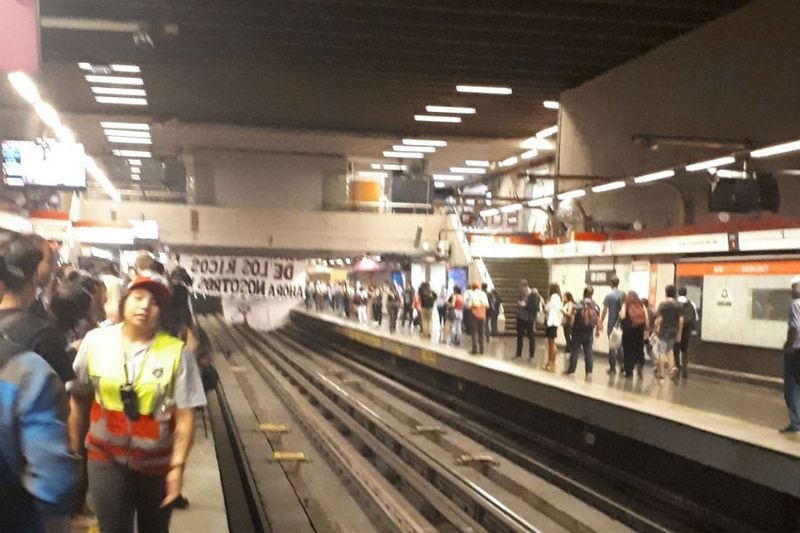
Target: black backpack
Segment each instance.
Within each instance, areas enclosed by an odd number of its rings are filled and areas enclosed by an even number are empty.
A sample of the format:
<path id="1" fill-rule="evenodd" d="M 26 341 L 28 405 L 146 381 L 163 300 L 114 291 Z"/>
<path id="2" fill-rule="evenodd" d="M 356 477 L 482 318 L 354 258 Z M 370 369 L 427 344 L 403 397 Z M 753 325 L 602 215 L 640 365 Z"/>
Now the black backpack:
<path id="1" fill-rule="evenodd" d="M 684 328 L 689 328 L 694 329 L 697 321 L 697 314 L 694 306 L 691 301 L 688 300 L 682 304 L 682 312 L 684 320 Z"/>
<path id="2" fill-rule="evenodd" d="M 51 322 L 47 319 L 23 309 L 18 310 L 10 313 L 0 321 L 0 333 L 11 342 L 32 351 L 37 339 L 43 332 L 51 327 Z"/>

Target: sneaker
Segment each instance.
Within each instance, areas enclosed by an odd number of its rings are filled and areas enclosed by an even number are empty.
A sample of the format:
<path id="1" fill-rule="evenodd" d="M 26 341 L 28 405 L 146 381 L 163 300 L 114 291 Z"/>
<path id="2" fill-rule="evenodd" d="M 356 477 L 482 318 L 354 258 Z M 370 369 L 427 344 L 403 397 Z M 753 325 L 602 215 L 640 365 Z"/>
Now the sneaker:
<path id="1" fill-rule="evenodd" d="M 678 368 L 674 367 L 669 371 L 669 376 L 673 381 L 678 382 L 680 378 L 680 372 Z"/>
<path id="2" fill-rule="evenodd" d="M 800 427 L 794 426 L 790 424 L 790 425 L 787 426 L 778 430 L 782 434 L 795 434 L 799 432 L 800 432 Z"/>

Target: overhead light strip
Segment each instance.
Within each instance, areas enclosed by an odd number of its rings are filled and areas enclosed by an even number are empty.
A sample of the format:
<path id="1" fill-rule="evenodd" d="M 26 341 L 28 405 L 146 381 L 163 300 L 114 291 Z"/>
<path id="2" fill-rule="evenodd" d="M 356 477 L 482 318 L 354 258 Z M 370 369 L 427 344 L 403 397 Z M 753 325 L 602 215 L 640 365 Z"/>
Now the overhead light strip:
<path id="1" fill-rule="evenodd" d="M 715 168 L 728 165 L 735 163 L 736 159 L 731 156 L 726 157 L 722 157 L 697 163 L 688 165 L 684 168 L 690 172 L 694 172 L 711 168 Z"/>
<path id="2" fill-rule="evenodd" d="M 427 105 L 425 109 L 429 113 L 442 113 L 465 114 L 475 114 L 477 110 L 473 107 L 446 106 L 436 105 Z"/>
<path id="3" fill-rule="evenodd" d="M 435 180 L 446 181 L 463 181 L 465 177 L 464 175 L 450 174 L 433 174 L 432 176 Z"/>
<path id="4" fill-rule="evenodd" d="M 460 85 L 457 85 L 456 90 L 461 93 L 476 94 L 503 95 L 512 95 L 512 89 L 508 87 L 490 86 Z"/>
<path id="5" fill-rule="evenodd" d="M 146 91 L 143 89 L 138 89 L 115 87 L 98 87 L 92 86 L 91 90 L 94 94 L 105 95 L 130 96 L 146 96 Z"/>
<path id="6" fill-rule="evenodd" d="M 98 84 L 123 85 L 143 86 L 144 82 L 142 78 L 134 77 L 117 76 L 95 75 L 85 75 L 86 82 Z"/>
<path id="7" fill-rule="evenodd" d="M 397 145 L 393 145 L 392 149 L 395 151 L 404 152 L 413 152 L 432 153 L 436 151 L 436 147 L 426 146 L 415 146 Z"/>
<path id="8" fill-rule="evenodd" d="M 504 206 L 500 208 L 500 211 L 504 213 L 510 213 L 518 211 L 522 209 L 523 209 L 523 205 L 518 203 L 514 204 L 512 204 Z"/>
<path id="9" fill-rule="evenodd" d="M 634 182 L 638 184 L 646 183 L 659 180 L 673 177 L 675 174 L 674 170 L 666 170 L 652 173 L 640 176 L 634 178 Z"/>
<path id="10" fill-rule="evenodd" d="M 760 158 L 787 153 L 800 150 L 800 140 L 779 144 L 751 151 L 750 155 L 755 158 Z"/>
<path id="11" fill-rule="evenodd" d="M 568 191 L 560 194 L 556 197 L 560 200 L 567 200 L 582 197 L 586 195 L 586 191 L 583 189 L 575 189 L 577 190 Z"/>
<path id="12" fill-rule="evenodd" d="M 149 138 L 127 137 L 109 136 L 107 138 L 110 143 L 119 144 L 134 144 L 151 145 L 153 140 Z"/>
<path id="13" fill-rule="evenodd" d="M 406 152 L 388 151 L 384 151 L 382 156 L 389 158 L 399 158 L 418 159 L 422 159 L 424 156 L 424 154 L 419 152 Z"/>
<path id="14" fill-rule="evenodd" d="M 150 151 L 117 149 L 112 150 L 112 154 L 119 157 L 132 158 L 151 158 L 152 154 Z"/>
<path id="15" fill-rule="evenodd" d="M 447 123 L 461 123 L 462 121 L 461 117 L 453 116 L 446 116 L 424 115 L 414 115 L 414 119 L 419 122 Z"/>
<path id="16" fill-rule="evenodd" d="M 553 201 L 552 197 L 540 197 L 542 198 L 537 198 L 527 202 L 527 205 L 531 207 L 542 207 L 552 205 Z"/>
<path id="17" fill-rule="evenodd" d="M 592 187 L 592 192 L 596 193 L 600 193 L 620 189 L 626 187 L 626 181 L 616 181 L 605 184 Z"/>
<path id="18" fill-rule="evenodd" d="M 521 159 L 526 160 L 534 158 L 538 156 L 538 150 L 536 149 L 532 149 L 525 152 L 520 155 Z"/>
<path id="19" fill-rule="evenodd" d="M 104 132 L 106 136 L 122 136 L 129 137 L 148 138 L 152 137 L 149 131 L 124 130 L 110 129 L 105 129 Z"/>
<path id="20" fill-rule="evenodd" d="M 487 168 L 490 166 L 490 162 L 486 160 L 466 160 L 465 163 L 467 166 L 474 167 L 480 167 Z"/>
<path id="21" fill-rule="evenodd" d="M 486 174 L 486 168 L 475 167 L 450 167 L 450 172 L 457 174 Z"/>
<path id="22" fill-rule="evenodd" d="M 536 138 L 543 139 L 552 136 L 558 132 L 558 125 L 555 125 L 544 129 L 536 133 Z"/>
<path id="23" fill-rule="evenodd" d="M 123 97 L 101 96 L 96 96 L 95 99 L 98 103 L 118 105 L 129 105 L 146 106 L 148 101 L 144 98 Z"/>
<path id="24" fill-rule="evenodd" d="M 506 167 L 516 165 L 519 161 L 518 157 L 514 156 L 513 156 L 504 160 L 499 163 L 500 167 Z"/>
<path id="25" fill-rule="evenodd" d="M 543 106 L 548 109 L 556 110 L 560 109 L 560 103 L 557 101 L 550 100 L 546 100 L 543 102 Z"/>
<path id="26" fill-rule="evenodd" d="M 109 129 L 120 129 L 143 130 L 150 130 L 150 125 L 146 123 L 117 122 L 101 121 L 100 123 L 101 127 Z"/>
<path id="27" fill-rule="evenodd" d="M 417 139 L 406 138 L 402 139 L 402 144 L 413 146 L 427 146 L 442 147 L 446 147 L 448 143 L 443 140 L 435 140 Z"/>

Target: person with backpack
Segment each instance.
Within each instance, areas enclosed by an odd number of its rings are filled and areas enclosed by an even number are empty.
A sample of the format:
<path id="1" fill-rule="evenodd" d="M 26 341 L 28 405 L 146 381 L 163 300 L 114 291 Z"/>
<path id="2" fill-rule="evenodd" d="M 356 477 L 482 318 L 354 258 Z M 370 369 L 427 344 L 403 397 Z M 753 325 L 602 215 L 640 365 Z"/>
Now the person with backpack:
<path id="1" fill-rule="evenodd" d="M 413 287 L 409 285 L 403 292 L 402 299 L 403 312 L 402 315 L 402 326 L 405 327 L 407 323 L 409 327 L 413 328 L 413 317 L 415 294 Z"/>
<path id="2" fill-rule="evenodd" d="M 611 291 L 606 296 L 603 301 L 603 308 L 599 323 L 601 326 L 608 316 L 606 330 L 606 335 L 610 338 L 612 332 L 619 322 L 619 313 L 626 296 L 624 292 L 619 289 L 620 278 L 614 277 L 610 280 Z M 609 347 L 609 374 L 615 374 L 617 363 L 622 363 L 622 350 L 621 346 L 613 349 Z M 595 332 L 595 336 L 599 338 L 600 332 L 600 328 L 598 327 Z"/>
<path id="3" fill-rule="evenodd" d="M 570 355 L 569 367 L 563 374 L 570 375 L 575 373 L 580 352 L 584 352 L 586 379 L 591 378 L 593 367 L 593 348 L 594 328 L 598 326 L 600 311 L 598 304 L 592 298 L 594 291 L 593 287 L 587 286 L 583 292 L 583 300 L 576 305 L 576 311 L 572 318 L 572 348 Z"/>
<path id="4" fill-rule="evenodd" d="M 420 309 L 420 336 L 426 338 L 430 338 L 431 334 L 433 311 L 436 301 L 436 296 L 428 282 L 422 282 L 418 290 Z"/>
<path id="5" fill-rule="evenodd" d="M 69 531 L 69 519 L 73 491 L 78 479 L 76 457 L 69 452 L 66 421 L 68 405 L 63 383 L 50 365 L 40 356 L 28 349 L 23 349 L 0 336 L 0 511 L 0 532 L 20 532 Z M 7 283 L 14 284 L 19 274 L 11 274 L 0 257 L 0 301 Z"/>
<path id="6" fill-rule="evenodd" d="M 665 289 L 666 300 L 659 305 L 656 312 L 655 331 L 657 342 L 655 349 L 657 356 L 656 376 L 659 380 L 664 379 L 665 362 L 668 364 L 670 378 L 677 382 L 679 378 L 679 369 L 675 366 L 674 353 L 674 345 L 682 341 L 683 319 L 683 313 L 680 305 L 676 299 L 677 293 L 675 285 L 668 285 Z"/>
<path id="7" fill-rule="evenodd" d="M 678 291 L 678 296 L 677 300 L 681 307 L 683 318 L 683 326 L 680 341 L 675 343 L 674 348 L 674 354 L 676 367 L 680 370 L 681 377 L 685 378 L 688 377 L 688 352 L 689 340 L 696 327 L 698 315 L 696 305 L 688 299 L 686 287 L 680 287 Z"/>
<path id="8" fill-rule="evenodd" d="M 625 378 L 632 378 L 635 366 L 639 378 L 643 379 L 644 353 L 644 343 L 648 335 L 648 322 L 647 311 L 636 291 L 630 291 L 627 295 L 619 314 L 622 331 L 623 367 Z"/>
<path id="9" fill-rule="evenodd" d="M 471 354 L 484 354 L 485 341 L 484 337 L 486 316 L 488 305 L 488 300 L 485 292 L 481 290 L 478 282 L 473 282 L 472 287 L 466 300 L 472 316 L 471 320 L 470 329 L 472 340 L 472 347 Z"/>
<path id="10" fill-rule="evenodd" d="M 453 288 L 453 293 L 448 303 L 448 312 L 450 324 L 450 329 L 448 337 L 448 343 L 452 346 L 460 346 L 461 342 L 464 304 L 464 299 L 461 287 L 456 284 Z"/>
<path id="11" fill-rule="evenodd" d="M 401 303 L 401 296 L 396 286 L 393 284 L 386 290 L 387 298 L 386 304 L 389 317 L 389 329 L 390 333 L 396 332 L 399 311 Z"/>
<path id="12" fill-rule="evenodd" d="M 537 315 L 541 306 L 540 298 L 537 292 L 531 290 L 526 279 L 522 279 L 519 286 L 518 301 L 518 308 L 516 316 L 517 332 L 517 338 L 515 359 L 521 358 L 525 337 L 529 342 L 529 360 L 533 360 L 535 353 L 535 346 L 534 327 Z"/>

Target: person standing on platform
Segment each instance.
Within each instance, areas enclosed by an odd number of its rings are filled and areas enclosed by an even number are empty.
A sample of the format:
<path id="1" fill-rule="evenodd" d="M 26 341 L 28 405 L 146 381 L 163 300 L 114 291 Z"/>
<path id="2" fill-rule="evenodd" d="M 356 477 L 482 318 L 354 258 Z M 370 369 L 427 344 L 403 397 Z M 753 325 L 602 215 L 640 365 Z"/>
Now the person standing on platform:
<path id="1" fill-rule="evenodd" d="M 572 339 L 572 322 L 575 313 L 576 307 L 573 295 L 567 290 L 563 295 L 562 318 L 562 326 L 565 339 L 565 354 L 569 355 L 571 351 Z"/>
<path id="2" fill-rule="evenodd" d="M 502 303 L 502 299 L 496 288 L 492 288 L 490 293 L 491 297 L 490 303 L 491 313 L 490 317 L 491 323 L 491 336 L 495 337 L 499 337 L 498 326 L 498 318 L 500 314 L 500 310 Z"/>
<path id="3" fill-rule="evenodd" d="M 382 325 L 383 311 L 383 292 L 380 287 L 376 286 L 377 287 L 373 287 L 372 294 L 371 303 L 373 318 L 379 327 Z"/>
<path id="4" fill-rule="evenodd" d="M 478 282 L 473 282 L 471 291 L 468 298 L 471 315 L 471 329 L 472 347 L 471 354 L 484 354 L 485 340 L 484 338 L 486 314 L 488 306 L 488 300 L 485 292 L 481 291 Z"/>
<path id="5" fill-rule="evenodd" d="M 626 378 L 632 378 L 634 366 L 636 367 L 639 378 L 643 378 L 644 354 L 644 341 L 650 335 L 647 328 L 648 322 L 646 309 L 636 292 L 630 290 L 620 312 L 620 321 L 622 329 L 623 369 Z"/>
<path id="6" fill-rule="evenodd" d="M 664 370 L 665 358 L 668 358 L 670 378 L 677 382 L 679 378 L 679 369 L 675 366 L 674 351 L 674 345 L 681 342 L 681 334 L 683 326 L 683 317 L 680 304 L 676 300 L 677 293 L 675 285 L 668 285 L 665 289 L 666 300 L 660 304 L 656 312 L 655 331 L 658 341 L 656 346 L 657 362 L 656 375 L 658 379 L 664 379 Z"/>
<path id="7" fill-rule="evenodd" d="M 412 286 L 408 285 L 403 292 L 403 298 L 402 302 L 403 306 L 402 325 L 405 328 L 407 323 L 413 329 L 413 316 L 415 293 Z"/>
<path id="8" fill-rule="evenodd" d="M 788 412 L 789 424 L 780 430 L 781 433 L 794 434 L 800 432 L 800 275 L 791 279 L 792 300 L 789 311 L 787 337 L 784 347 L 784 397 Z"/>
<path id="9" fill-rule="evenodd" d="M 355 306 L 358 320 L 358 323 L 363 326 L 368 325 L 368 320 L 367 305 L 368 295 L 362 286 L 357 286 L 353 296 L 353 305 Z"/>
<path id="10" fill-rule="evenodd" d="M 608 316 L 606 328 L 607 337 L 610 337 L 611 333 L 619 321 L 619 312 L 625 298 L 625 293 L 619 289 L 619 280 L 616 276 L 610 280 L 611 292 L 604 297 L 602 313 L 598 324 L 602 325 Z M 615 374 L 617 363 L 622 364 L 622 349 L 619 347 L 615 349 L 609 349 L 609 374 Z M 600 326 L 595 330 L 595 336 L 599 338 L 600 332 Z"/>
<path id="11" fill-rule="evenodd" d="M 422 282 L 418 291 L 420 310 L 420 336 L 426 338 L 430 338 L 431 335 L 433 308 L 435 306 L 436 298 L 435 294 L 430 287 L 429 282 Z"/>
<path id="12" fill-rule="evenodd" d="M 678 296 L 677 300 L 681 307 L 683 318 L 683 325 L 681 335 L 681 340 L 674 345 L 674 354 L 676 366 L 680 371 L 682 378 L 688 377 L 688 347 L 690 338 L 696 327 L 697 319 L 698 315 L 696 305 L 688 299 L 686 287 L 680 287 L 678 291 Z"/>
<path id="13" fill-rule="evenodd" d="M 531 290 L 526 279 L 522 279 L 520 283 L 517 301 L 518 307 L 516 318 L 516 331 L 517 335 L 516 352 L 515 358 L 520 358 L 525 338 L 529 340 L 529 359 L 533 360 L 535 353 L 535 348 L 534 325 L 540 306 L 539 294 Z"/>
<path id="14" fill-rule="evenodd" d="M 485 327 L 484 331 L 487 344 L 490 340 L 491 334 L 491 320 L 497 320 L 493 318 L 494 307 L 493 296 L 491 292 L 488 288 L 488 283 L 481 283 L 481 290 L 486 295 L 488 304 L 486 312 Z"/>
<path id="15" fill-rule="evenodd" d="M 556 345 L 556 340 L 558 328 L 561 323 L 562 315 L 562 302 L 560 286 L 556 283 L 552 283 L 549 288 L 549 299 L 546 308 L 547 315 L 546 320 L 546 333 L 548 353 L 548 359 L 544 369 L 550 372 L 555 372 L 556 366 L 556 356 L 557 352 Z"/>
<path id="16" fill-rule="evenodd" d="M 396 286 L 393 283 L 388 289 L 386 293 L 387 295 L 387 299 L 386 304 L 389 317 L 389 329 L 390 333 L 396 332 L 398 318 L 401 302 L 401 297 Z"/>
<path id="17" fill-rule="evenodd" d="M 436 306 L 440 330 L 440 338 L 441 342 L 444 342 L 446 337 L 444 333 L 445 329 L 448 303 L 448 295 L 446 286 L 443 286 L 436 300 Z"/>
<path id="18" fill-rule="evenodd" d="M 576 311 L 572 317 L 572 345 L 569 366 L 564 374 L 572 374 L 576 371 L 579 354 L 583 351 L 585 362 L 586 379 L 590 379 L 593 371 L 593 335 L 595 327 L 599 327 L 600 308 L 592 298 L 594 290 L 591 286 L 587 286 L 583 293 L 583 299 L 576 307 Z"/>
<path id="19" fill-rule="evenodd" d="M 452 318 L 451 321 L 448 342 L 452 346 L 460 346 L 462 337 L 463 312 L 464 308 L 464 299 L 461 287 L 456 284 L 453 289 L 453 294 L 449 301 L 448 308 L 448 312 Z"/>
<path id="20" fill-rule="evenodd" d="M 656 311 L 649 303 L 648 299 L 642 297 L 641 301 L 647 313 L 648 322 L 647 327 L 648 335 L 652 335 L 655 330 L 655 319 Z M 656 360 L 653 344 L 648 340 L 645 345 L 645 350 L 649 358 L 650 364 L 655 365 L 657 361 Z"/>

